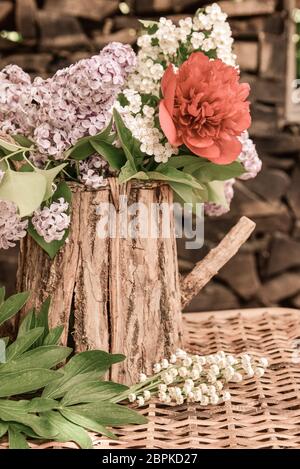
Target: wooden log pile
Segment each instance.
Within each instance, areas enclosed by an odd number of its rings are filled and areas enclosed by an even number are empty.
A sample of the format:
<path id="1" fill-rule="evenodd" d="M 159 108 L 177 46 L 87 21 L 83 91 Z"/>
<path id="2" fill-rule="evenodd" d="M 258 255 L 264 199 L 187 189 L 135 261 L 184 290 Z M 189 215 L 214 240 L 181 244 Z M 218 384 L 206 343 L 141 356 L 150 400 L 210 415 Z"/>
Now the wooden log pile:
<path id="1" fill-rule="evenodd" d="M 264 163 L 263 172 L 254 180 L 236 185 L 236 195 L 230 213 L 218 219 L 205 220 L 205 247 L 198 251 L 185 251 L 183 241 L 179 241 L 180 266 L 183 273 L 188 273 L 197 262 L 202 259 L 212 246 L 216 245 L 243 214 L 249 217 L 257 224 L 256 233 L 235 258 L 230 261 L 191 304 L 189 310 L 205 310 L 272 305 L 300 307 L 300 171 L 299 167 L 300 149 L 300 130 L 298 125 L 284 126 L 284 115 L 286 88 L 288 13 L 284 7 L 289 2 L 277 0 L 221 0 L 220 5 L 228 13 L 235 40 L 235 48 L 242 71 L 242 79 L 249 82 L 253 88 L 251 96 L 253 120 L 251 132 Z M 135 44 L 139 25 L 138 18 L 156 18 L 163 15 L 178 20 L 193 13 L 196 9 L 210 2 L 199 0 L 104 0 L 0 0 L 0 69 L 9 63 L 17 63 L 33 75 L 49 76 L 58 69 L 96 52 L 108 42 L 114 40 Z M 0 282 L 8 276 L 2 272 L 12 272 L 15 256 L 2 251 L 0 255 Z M 9 35 L 10 31 L 17 31 L 20 35 Z"/>

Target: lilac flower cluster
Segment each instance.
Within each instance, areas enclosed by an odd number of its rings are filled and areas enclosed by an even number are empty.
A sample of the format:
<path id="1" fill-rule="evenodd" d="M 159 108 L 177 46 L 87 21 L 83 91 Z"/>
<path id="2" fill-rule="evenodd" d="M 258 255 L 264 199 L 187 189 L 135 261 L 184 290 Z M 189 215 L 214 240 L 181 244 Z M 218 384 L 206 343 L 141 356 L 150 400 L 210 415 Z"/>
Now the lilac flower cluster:
<path id="1" fill-rule="evenodd" d="M 49 243 L 56 240 L 62 240 L 65 234 L 65 232 L 68 228 L 70 224 L 70 217 L 67 213 L 69 205 L 63 198 L 59 198 L 58 202 L 54 202 L 48 207 L 46 206 L 42 209 L 38 209 L 34 214 L 31 221 L 35 229 L 40 236 L 43 237 L 46 242 Z"/>
<path id="2" fill-rule="evenodd" d="M 246 172 L 238 179 L 245 180 L 255 178 L 262 168 L 262 162 L 259 157 L 254 142 L 249 137 L 249 133 L 245 130 L 239 138 L 239 139 L 242 144 L 242 151 L 238 159 L 244 167 Z"/>
<path id="3" fill-rule="evenodd" d="M 15 242 L 26 236 L 26 231 L 28 224 L 28 220 L 22 221 L 18 214 L 16 205 L 10 201 L 0 200 L 0 249 L 8 249 L 15 246 Z"/>
<path id="4" fill-rule="evenodd" d="M 238 160 L 244 167 L 245 173 L 241 175 L 238 179 L 245 180 L 255 178 L 262 168 L 262 162 L 259 157 L 254 142 L 249 138 L 249 134 L 246 130 L 239 138 L 239 139 L 242 144 L 242 151 L 238 159 Z M 211 203 L 206 203 L 204 208 L 205 212 L 208 216 L 220 216 L 226 213 L 230 210 L 230 204 L 232 200 L 234 195 L 234 191 L 233 187 L 236 179 L 232 179 L 225 182 L 224 191 L 225 189 L 225 197 L 229 207 L 225 207 L 217 204 Z"/>
<path id="5" fill-rule="evenodd" d="M 85 160 L 80 162 L 79 166 L 80 172 L 80 177 L 79 175 L 80 180 L 85 186 L 96 190 L 102 187 L 107 185 L 107 177 L 109 173 L 109 166 L 107 162 L 103 160 L 100 156 L 94 155 Z"/>
<path id="6" fill-rule="evenodd" d="M 31 83 L 29 76 L 16 66 L 8 66 L 0 73 L 0 102 L 1 106 L 0 119 L 0 131 L 11 132 L 18 132 L 34 140 L 37 145 L 38 151 L 37 160 L 46 161 L 50 155 L 55 159 L 61 159 L 64 151 L 84 136 L 96 134 L 106 126 L 110 118 L 110 112 L 116 97 L 124 84 L 128 75 L 135 67 L 136 57 L 132 47 L 117 43 L 112 43 L 104 48 L 100 54 L 81 61 L 67 68 L 58 71 L 52 78 L 45 80 L 38 77 Z"/>

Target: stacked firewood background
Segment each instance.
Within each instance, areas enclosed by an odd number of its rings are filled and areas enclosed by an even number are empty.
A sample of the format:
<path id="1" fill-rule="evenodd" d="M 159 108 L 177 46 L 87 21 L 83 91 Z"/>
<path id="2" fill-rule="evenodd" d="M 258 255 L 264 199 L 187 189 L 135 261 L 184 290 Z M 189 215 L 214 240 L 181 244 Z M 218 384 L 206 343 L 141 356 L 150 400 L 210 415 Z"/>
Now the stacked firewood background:
<path id="1" fill-rule="evenodd" d="M 230 0 L 218 2 L 229 15 L 235 39 L 235 46 L 242 72 L 242 78 L 253 86 L 251 94 L 253 122 L 251 132 L 264 163 L 263 171 L 255 180 L 236 184 L 236 194 L 230 213 L 218 219 L 206 219 L 205 228 L 206 246 L 202 249 L 185 251 L 183 241 L 179 242 L 180 268 L 186 274 L 225 234 L 241 215 L 246 215 L 257 223 L 256 233 L 235 258 L 226 265 L 215 278 L 190 305 L 189 310 L 210 310 L 271 305 L 282 305 L 300 308 L 300 126 L 285 122 L 285 106 L 286 86 L 291 86 L 286 76 L 288 43 L 287 29 L 288 19 L 287 2 L 276 0 Z M 16 63 L 33 75 L 49 76 L 58 69 L 95 53 L 109 41 L 120 41 L 135 44 L 139 24 L 137 18 L 156 18 L 163 15 L 177 20 L 192 13 L 198 8 L 210 2 L 198 0 L 130 0 L 123 2 L 111 0 L 0 0 L 0 68 L 10 63 Z M 14 288 L 17 248 L 13 251 L 0 251 L 0 284 L 5 283 L 11 292 Z"/>

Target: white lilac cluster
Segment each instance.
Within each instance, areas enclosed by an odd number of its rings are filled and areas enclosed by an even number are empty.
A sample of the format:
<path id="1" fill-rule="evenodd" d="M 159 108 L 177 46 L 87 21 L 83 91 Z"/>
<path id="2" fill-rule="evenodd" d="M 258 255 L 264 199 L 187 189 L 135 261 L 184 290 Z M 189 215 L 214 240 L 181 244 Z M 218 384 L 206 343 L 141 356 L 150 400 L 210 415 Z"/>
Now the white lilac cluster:
<path id="1" fill-rule="evenodd" d="M 268 360 L 265 358 L 256 359 L 245 353 L 238 357 L 235 357 L 222 351 L 212 355 L 204 356 L 191 354 L 179 349 L 169 360 L 163 359 L 160 363 L 156 363 L 153 368 L 154 376 L 148 377 L 144 374 L 140 374 L 140 384 L 130 388 L 128 398 L 130 402 L 137 402 L 139 406 L 143 406 L 152 396 L 157 398 L 166 405 L 174 403 L 180 405 L 186 402 L 196 402 L 203 406 L 212 405 L 216 405 L 231 399 L 230 393 L 226 387 L 227 383 L 239 383 L 245 379 L 254 377 L 259 378 L 263 376 L 268 365 Z"/>
<path id="2" fill-rule="evenodd" d="M 111 109 L 117 96 L 124 84 L 128 74 L 134 70 L 136 61 L 136 55 L 130 46 L 117 43 L 112 43 L 105 47 L 99 54 L 88 59 L 84 59 L 69 67 L 58 71 L 52 78 L 45 80 L 39 77 L 32 82 L 28 76 L 17 66 L 8 66 L 2 71 L 0 77 L 0 89 L 1 117 L 0 131 L 18 132 L 34 140 L 38 149 L 38 160 L 47 160 L 49 156 L 59 160 L 67 148 L 75 143 L 82 137 L 96 134 L 106 126 L 111 116 Z"/>
<path id="3" fill-rule="evenodd" d="M 179 65 L 180 60 L 178 57 L 180 48 L 184 48 L 187 59 L 192 52 L 201 50 L 206 53 L 213 51 L 215 57 L 221 59 L 227 64 L 235 66 L 236 57 L 232 54 L 232 46 L 233 42 L 230 27 L 227 21 L 227 16 L 216 3 L 198 12 L 194 18 L 180 19 L 178 27 L 169 19 L 161 18 L 158 23 L 145 24 L 146 32 L 137 39 L 139 48 L 136 71 L 130 74 L 127 83 L 127 87 L 123 92 L 128 104 L 125 105 L 118 103 L 117 108 L 124 120 L 125 124 L 131 131 L 134 137 L 141 142 L 141 150 L 148 156 L 153 156 L 156 163 L 167 162 L 170 157 L 177 154 L 178 150 L 167 142 L 162 132 L 156 126 L 155 117 L 155 111 L 153 107 L 143 103 L 142 95 L 151 95 L 159 99 L 161 80 L 168 64 Z"/>
<path id="4" fill-rule="evenodd" d="M 34 214 L 31 221 L 37 233 L 48 243 L 57 240 L 62 240 L 65 234 L 65 232 L 68 228 L 70 224 L 70 217 L 67 213 L 69 205 L 62 197 L 57 202 L 53 202 L 49 207 L 45 206 L 45 207 L 37 210 Z"/>
<path id="5" fill-rule="evenodd" d="M 9 249 L 10 247 L 14 247 L 16 242 L 22 238 L 26 236 L 26 231 L 28 224 L 28 220 L 22 221 L 18 213 L 16 205 L 10 201 L 0 200 L 0 249 Z"/>
<path id="6" fill-rule="evenodd" d="M 246 180 L 255 178 L 262 168 L 262 162 L 258 155 L 255 144 L 249 137 L 248 131 L 244 131 L 239 139 L 242 144 L 242 151 L 239 157 L 238 156 L 238 161 L 244 166 L 245 172 L 237 179 Z M 226 201 L 228 205 L 227 207 L 218 204 L 210 203 L 206 203 L 204 207 L 206 215 L 211 216 L 220 216 L 226 213 L 230 210 L 230 204 L 234 196 L 234 189 L 235 179 L 231 179 L 226 181 L 224 185 L 224 189 Z"/>
<path id="7" fill-rule="evenodd" d="M 96 190 L 107 185 L 108 166 L 107 162 L 103 160 L 100 156 L 94 155 L 81 162 L 80 161 L 79 166 L 80 173 L 79 178 L 80 180 L 85 186 Z"/>
<path id="8" fill-rule="evenodd" d="M 249 133 L 245 130 L 239 138 L 239 139 L 242 144 L 242 151 L 238 159 L 244 167 L 245 173 L 240 176 L 239 179 L 244 180 L 255 178 L 262 168 L 262 162 L 258 155 L 255 144 L 249 137 Z"/>
<path id="9" fill-rule="evenodd" d="M 115 107 L 121 115 L 127 128 L 131 131 L 133 136 L 141 143 L 140 150 L 151 158 L 152 155 L 157 163 L 167 162 L 170 157 L 178 153 L 178 149 L 170 145 L 166 140 L 163 134 L 155 125 L 155 111 L 153 107 L 142 103 L 141 95 L 136 91 L 127 87 L 122 94 L 126 100 L 126 104 L 122 106 L 118 100 Z"/>

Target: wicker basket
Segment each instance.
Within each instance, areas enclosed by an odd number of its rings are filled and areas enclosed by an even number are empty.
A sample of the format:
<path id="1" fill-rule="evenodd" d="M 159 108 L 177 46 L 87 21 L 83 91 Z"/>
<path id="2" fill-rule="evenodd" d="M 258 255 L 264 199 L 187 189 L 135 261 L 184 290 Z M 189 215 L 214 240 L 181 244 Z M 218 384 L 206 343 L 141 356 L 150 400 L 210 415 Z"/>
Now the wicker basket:
<path id="1" fill-rule="evenodd" d="M 251 449 L 272 448 L 300 448 L 300 311 L 276 308 L 265 309 L 208 313 L 190 313 L 185 315 L 185 337 L 186 349 L 203 354 L 215 353 L 218 349 L 237 354 L 247 350 L 255 356 L 266 356 L 271 364 L 264 377 L 259 380 L 252 378 L 242 383 L 231 386 L 232 401 L 215 407 L 202 408 L 198 405 L 188 404 L 180 406 L 168 407 L 152 402 L 140 411 L 149 418 L 149 422 L 145 425 L 116 429 L 119 440 L 111 441 L 92 434 L 95 449 L 115 448 L 120 449 L 139 448 L 156 449 L 247 448 Z M 53 443 L 32 444 L 32 448 L 77 448 L 74 443 Z M 3 442 L 0 448 L 7 448 L 7 443 Z"/>

